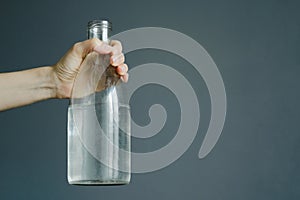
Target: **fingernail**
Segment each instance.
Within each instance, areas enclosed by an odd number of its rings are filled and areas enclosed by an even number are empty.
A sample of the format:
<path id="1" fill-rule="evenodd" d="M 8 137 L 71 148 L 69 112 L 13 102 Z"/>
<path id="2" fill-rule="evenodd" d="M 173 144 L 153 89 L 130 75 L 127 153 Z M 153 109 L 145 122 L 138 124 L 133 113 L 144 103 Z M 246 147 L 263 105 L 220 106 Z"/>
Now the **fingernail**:
<path id="1" fill-rule="evenodd" d="M 126 72 L 126 69 L 125 65 L 122 65 L 121 68 L 123 72 Z"/>

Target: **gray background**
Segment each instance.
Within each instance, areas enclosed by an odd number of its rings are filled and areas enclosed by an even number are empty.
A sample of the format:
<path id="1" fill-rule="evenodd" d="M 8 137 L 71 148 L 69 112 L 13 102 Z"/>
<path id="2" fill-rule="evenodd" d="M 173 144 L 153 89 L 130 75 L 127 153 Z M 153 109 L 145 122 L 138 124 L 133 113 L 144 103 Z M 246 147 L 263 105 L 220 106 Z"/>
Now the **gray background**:
<path id="1" fill-rule="evenodd" d="M 66 176 L 66 133 L 68 100 L 50 100 L 0 113 L 0 179 L 0 199 L 165 199 L 291 199 L 300 199 L 300 162 L 298 153 L 300 149 L 299 117 L 300 29 L 300 4 L 296 1 L 275 0 L 271 1 L 157 1 L 107 1 L 47 0 L 25 1 L 7 0 L 1 2 L 0 23 L 1 27 L 0 38 L 1 72 L 21 70 L 44 65 L 54 64 L 74 42 L 85 39 L 86 22 L 96 18 L 109 18 L 113 23 L 115 33 L 138 27 L 151 26 L 165 27 L 185 33 L 203 45 L 217 64 L 224 80 L 228 99 L 228 111 L 225 126 L 221 137 L 213 151 L 203 160 L 197 159 L 198 152 L 209 122 L 210 112 L 210 103 L 205 83 L 189 64 L 171 53 L 152 50 L 133 52 L 127 55 L 127 62 L 131 67 L 148 62 L 156 62 L 170 65 L 184 74 L 198 92 L 202 118 L 198 135 L 189 149 L 179 160 L 164 169 L 148 174 L 133 174 L 131 184 L 125 186 L 103 187 L 84 187 L 67 185 Z M 133 118 L 140 124 L 147 124 L 149 120 L 147 114 L 149 105 L 160 103 L 166 107 L 168 114 L 168 120 L 163 130 L 151 139 L 133 139 L 133 151 L 145 152 L 156 149 L 165 145 L 174 135 L 178 127 L 180 110 L 176 98 L 168 89 L 157 85 L 148 85 L 139 89 L 132 98 L 131 103 Z"/>

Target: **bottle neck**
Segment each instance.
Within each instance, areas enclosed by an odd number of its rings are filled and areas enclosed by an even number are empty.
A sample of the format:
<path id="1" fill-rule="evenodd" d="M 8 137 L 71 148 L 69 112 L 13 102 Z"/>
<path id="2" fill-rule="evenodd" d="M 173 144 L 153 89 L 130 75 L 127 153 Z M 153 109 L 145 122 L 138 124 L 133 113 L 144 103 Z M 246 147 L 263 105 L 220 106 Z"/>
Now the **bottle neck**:
<path id="1" fill-rule="evenodd" d="M 109 37 L 111 29 L 111 23 L 105 20 L 95 20 L 88 23 L 88 34 L 87 32 L 88 39 L 95 38 L 97 38 L 103 41 L 104 42 L 109 43 Z"/>

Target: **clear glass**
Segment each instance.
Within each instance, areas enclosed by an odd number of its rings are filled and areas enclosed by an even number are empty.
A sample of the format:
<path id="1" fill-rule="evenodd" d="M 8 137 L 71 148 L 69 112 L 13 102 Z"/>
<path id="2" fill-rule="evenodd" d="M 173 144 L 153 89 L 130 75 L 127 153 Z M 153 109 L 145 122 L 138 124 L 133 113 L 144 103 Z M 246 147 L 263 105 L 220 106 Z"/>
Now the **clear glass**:
<path id="1" fill-rule="evenodd" d="M 121 82 L 113 67 L 109 65 L 109 56 L 100 55 L 95 52 L 91 52 L 85 59 L 75 80 L 72 93 L 71 103 L 68 109 L 68 181 L 70 184 L 95 185 L 128 184 L 130 180 L 130 169 L 131 163 L 130 150 L 130 109 L 127 101 L 125 103 L 125 92 Z"/>

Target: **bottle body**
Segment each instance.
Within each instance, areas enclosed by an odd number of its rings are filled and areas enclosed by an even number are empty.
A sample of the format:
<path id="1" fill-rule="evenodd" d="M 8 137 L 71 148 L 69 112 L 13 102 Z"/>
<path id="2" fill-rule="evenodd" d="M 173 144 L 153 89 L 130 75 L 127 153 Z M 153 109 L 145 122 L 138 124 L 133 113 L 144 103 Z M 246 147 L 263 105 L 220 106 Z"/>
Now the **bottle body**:
<path id="1" fill-rule="evenodd" d="M 68 182 L 71 184 L 96 185 L 125 184 L 129 183 L 130 179 L 130 167 L 131 163 L 130 154 L 130 110 L 129 105 L 123 102 L 122 91 L 116 83 L 116 76 L 109 70 L 109 57 L 93 53 L 88 55 L 82 64 L 81 69 L 74 83 L 71 104 L 68 109 Z M 89 34 L 89 37 L 99 37 L 105 41 L 105 36 L 108 40 L 105 27 L 101 26 L 96 28 L 89 25 L 89 32 L 96 31 L 97 34 Z"/>

